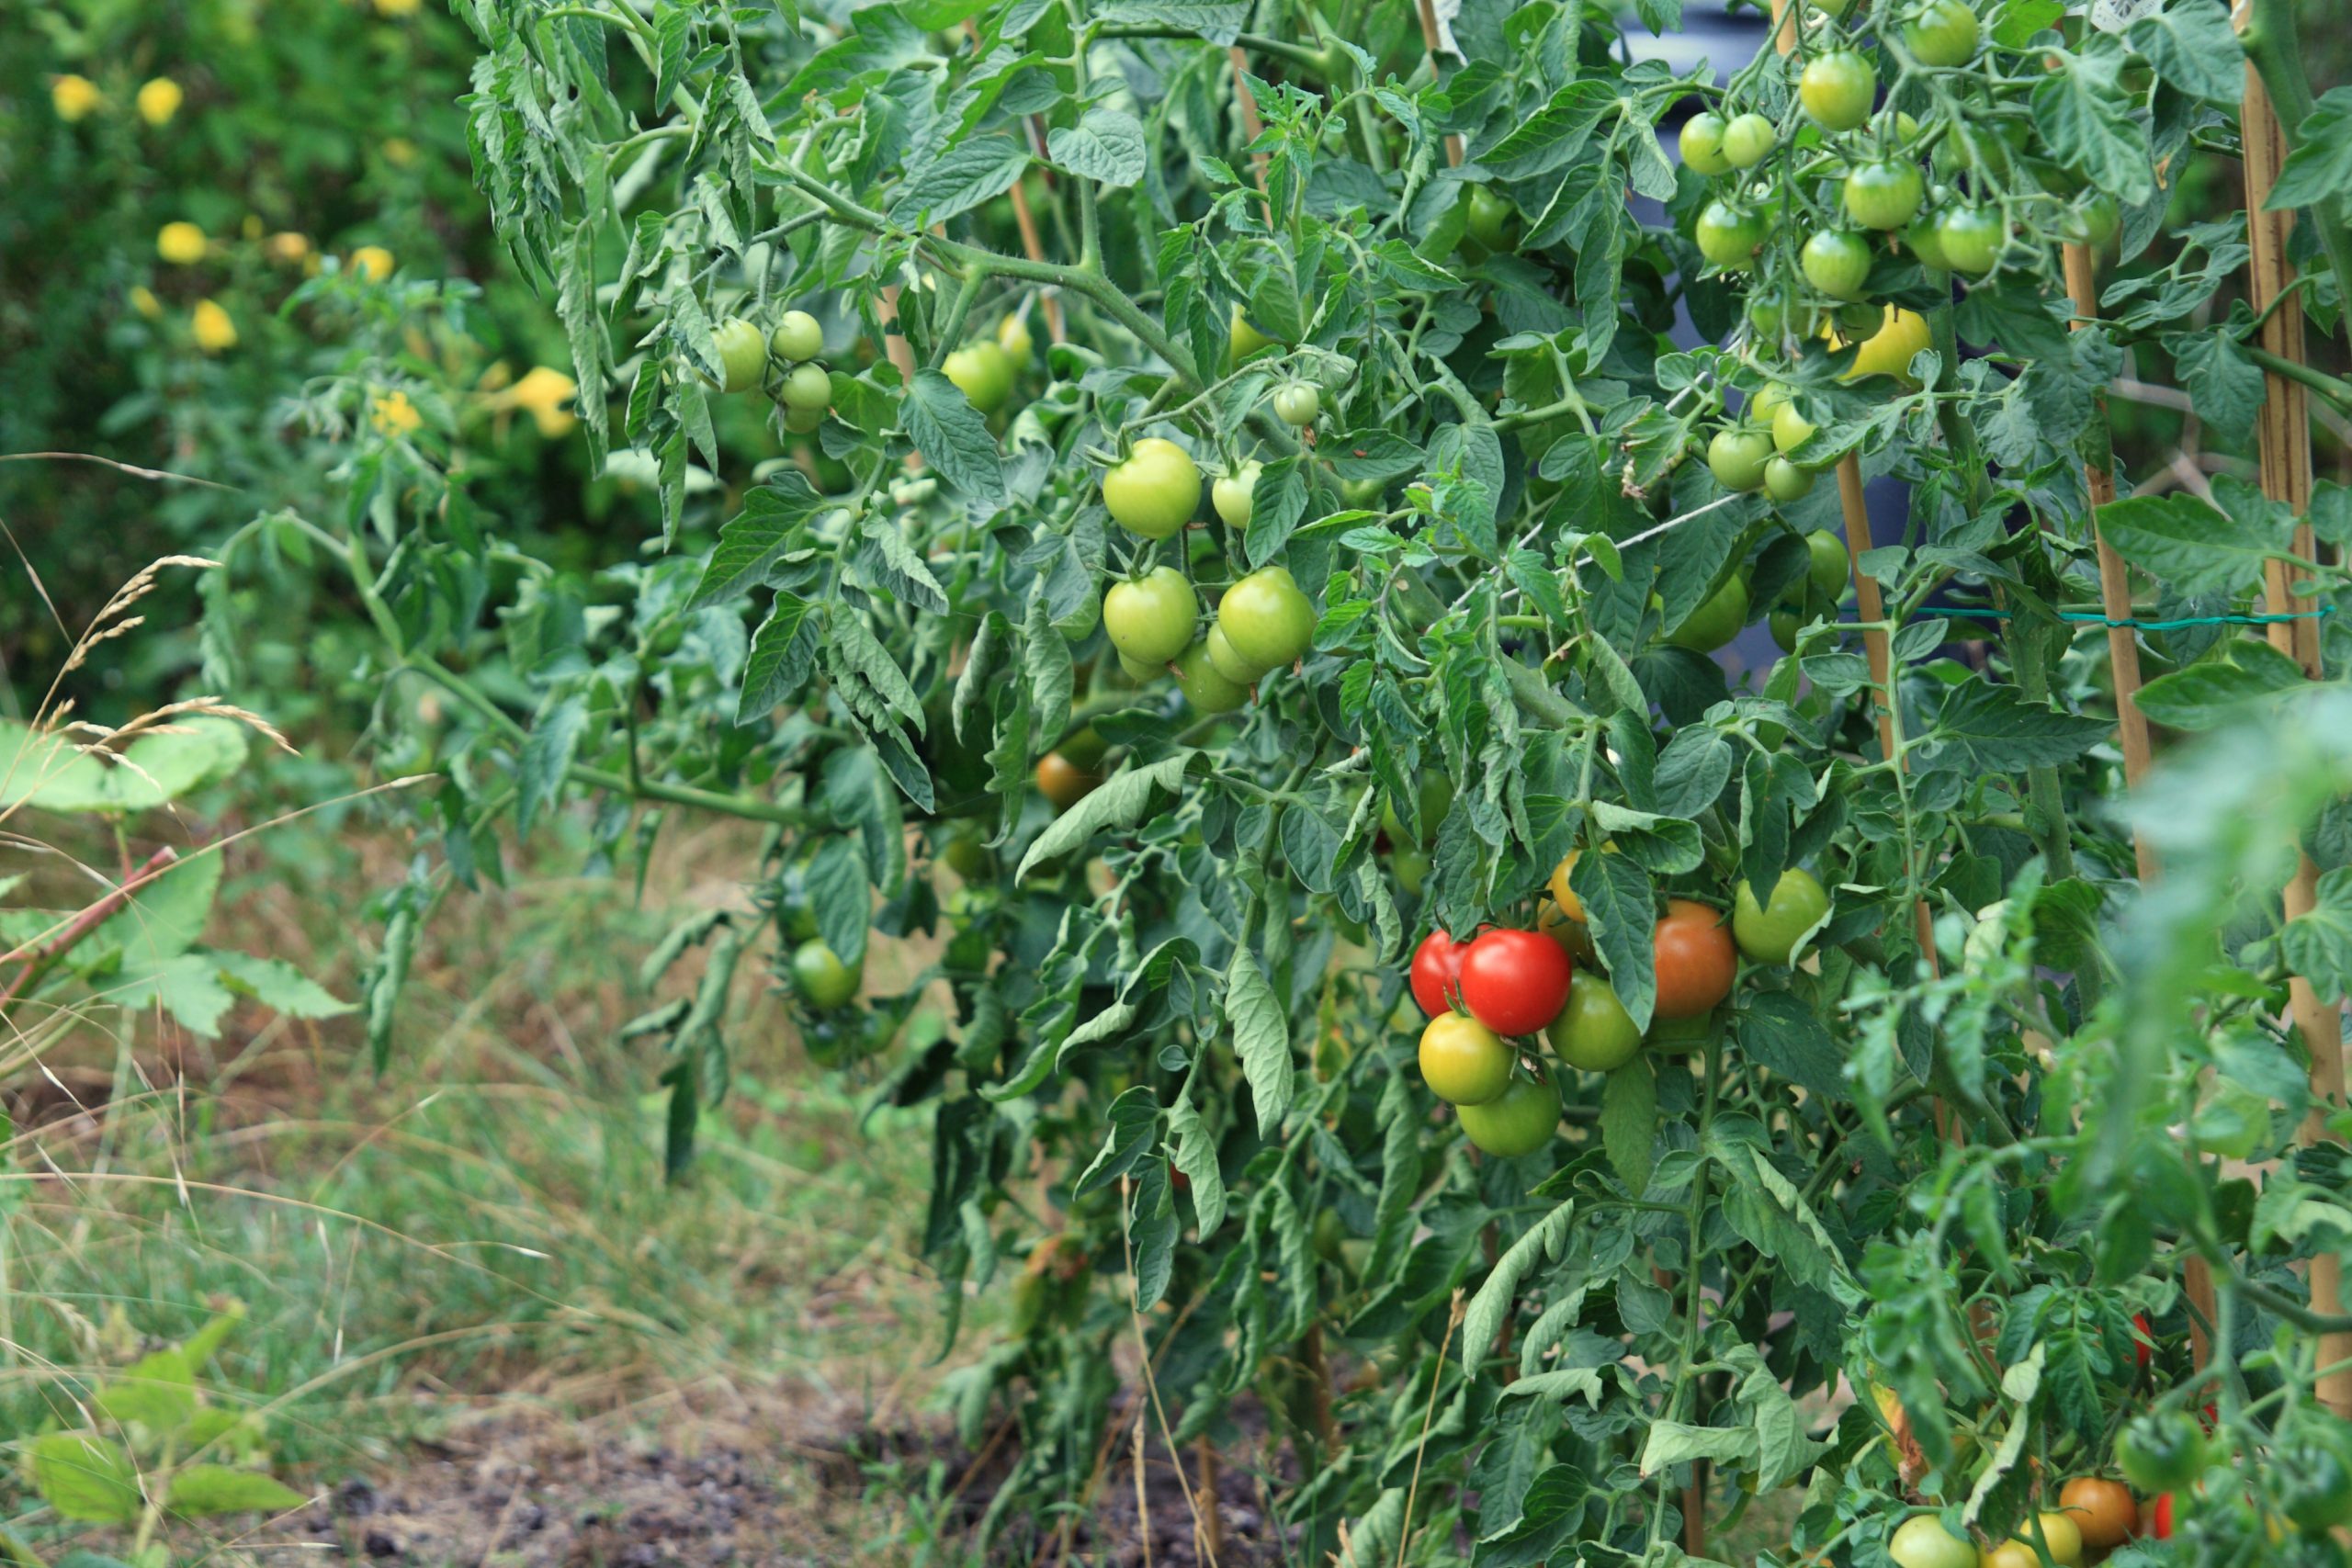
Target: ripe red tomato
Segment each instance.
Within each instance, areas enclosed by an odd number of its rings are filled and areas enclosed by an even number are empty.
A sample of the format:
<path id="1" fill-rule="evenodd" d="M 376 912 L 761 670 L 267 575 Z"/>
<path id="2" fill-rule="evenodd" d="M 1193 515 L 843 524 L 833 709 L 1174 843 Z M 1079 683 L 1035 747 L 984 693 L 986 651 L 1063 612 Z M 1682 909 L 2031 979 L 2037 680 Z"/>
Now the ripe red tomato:
<path id="1" fill-rule="evenodd" d="M 2174 1494 L 2167 1492 L 2158 1496 L 2153 1505 L 2150 1534 L 2159 1540 L 2170 1539 L 2174 1529 Z"/>
<path id="2" fill-rule="evenodd" d="M 1431 1020 L 1425 1027 L 1418 1046 L 1418 1062 L 1426 1084 L 1438 1097 L 1459 1107 L 1483 1103 L 1501 1096 L 1510 1085 L 1513 1054 L 1495 1032 L 1473 1018 L 1448 1011 Z"/>
<path id="3" fill-rule="evenodd" d="M 2119 1546 L 2138 1531 L 2138 1506 L 2129 1488 L 2119 1481 L 2097 1476 L 2078 1476 L 2065 1483 L 2060 1494 L 2061 1507 L 2076 1525 L 2086 1546 L 2103 1551 Z"/>
<path id="4" fill-rule="evenodd" d="M 1416 951 L 1408 971 L 1411 992 L 1425 1015 L 1435 1018 L 1453 1010 L 1463 960 L 1469 944 L 1455 942 L 1445 931 L 1436 930 L 1428 934 Z"/>
<path id="5" fill-rule="evenodd" d="M 1728 996 L 1736 969 L 1736 953 L 1731 934 L 1724 928 L 1721 912 L 1693 900 L 1673 899 L 1653 931 L 1657 995 L 1655 1017 L 1670 1020 L 1691 1019 L 1706 1015 Z"/>
<path id="6" fill-rule="evenodd" d="M 1480 1151 L 1499 1158 L 1519 1158 L 1544 1147 L 1555 1135 L 1563 1111 L 1556 1086 L 1547 1078 L 1521 1077 L 1512 1079 L 1499 1096 L 1488 1101 L 1458 1105 L 1455 1114 L 1464 1133 Z"/>
<path id="7" fill-rule="evenodd" d="M 1464 953 L 1459 972 L 1461 997 L 1473 1017 L 1499 1034 L 1529 1034 L 1544 1028 L 1560 1013 L 1569 996 L 1574 964 L 1559 943 L 1533 931 L 1490 929 L 1475 937 Z"/>
<path id="8" fill-rule="evenodd" d="M 2153 1346 L 2153 1329 L 2145 1313 L 2134 1313 L 2132 1320 L 2134 1330 L 2134 1348 L 2136 1366 L 2143 1371 L 2151 1364 Z"/>

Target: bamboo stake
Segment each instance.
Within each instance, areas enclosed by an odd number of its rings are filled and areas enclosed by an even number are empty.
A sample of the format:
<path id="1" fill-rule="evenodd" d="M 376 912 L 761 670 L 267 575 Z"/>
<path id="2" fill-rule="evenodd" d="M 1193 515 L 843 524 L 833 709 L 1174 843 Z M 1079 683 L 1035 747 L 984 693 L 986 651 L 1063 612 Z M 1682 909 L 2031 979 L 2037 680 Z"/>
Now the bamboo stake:
<path id="1" fill-rule="evenodd" d="M 1432 77 L 1436 74 L 1441 37 L 1433 0 L 1418 0 L 1418 11 Z M 1464 143 L 1459 134 L 1450 134 L 1444 139 L 1449 165 L 1458 167 L 1464 160 Z"/>
<path id="2" fill-rule="evenodd" d="M 2249 241 L 2249 301 L 2262 320 L 2262 345 L 2283 360 L 2304 364 L 2303 316 L 2286 251 L 2292 213 L 2264 209 L 2287 152 L 2284 134 L 2261 75 L 2249 62 L 2241 120 Z M 2313 559 L 2315 545 L 2307 518 L 2312 479 L 2307 393 L 2301 384 L 2266 368 L 2265 398 L 2258 424 L 2261 488 L 2266 498 L 2290 505 L 2300 518 L 2291 547 L 2295 556 Z M 2301 1133 L 2306 1144 L 2325 1138 L 2324 1113 L 2345 1097 L 2342 1021 L 2339 1006 L 2323 1001 L 2306 977 L 2290 976 L 2290 1014 L 2311 1059 L 2311 1085 L 2316 1104 Z M 2272 646 L 2296 659 L 2310 678 L 2320 678 L 2317 618 L 2270 623 L 2267 633 Z M 2334 1316 L 2345 1313 L 2341 1257 L 2324 1253 L 2312 1261 L 2309 1283 L 2312 1311 Z M 2283 914 L 2291 919 L 2314 908 L 2318 871 L 2304 854 L 2283 895 Z M 2274 615 L 2310 611 L 2311 603 L 2291 594 L 2290 567 L 2274 561 L 2266 567 L 2266 607 Z M 2318 1380 L 2317 1397 L 2338 1416 L 2352 1418 L 2352 1370 L 2339 1370 Z M 2319 1364 L 2338 1365 L 2352 1357 L 2352 1334 L 2321 1335 Z M 2243 27 L 2247 14 L 2241 8 L 2235 19 Z"/>

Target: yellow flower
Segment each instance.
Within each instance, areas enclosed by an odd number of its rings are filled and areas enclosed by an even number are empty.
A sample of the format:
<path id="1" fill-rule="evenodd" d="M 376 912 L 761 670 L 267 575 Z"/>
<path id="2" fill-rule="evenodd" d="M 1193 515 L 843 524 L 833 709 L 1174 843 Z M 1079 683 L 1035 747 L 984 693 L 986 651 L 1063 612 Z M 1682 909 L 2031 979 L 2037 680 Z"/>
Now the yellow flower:
<path id="1" fill-rule="evenodd" d="M 397 264 L 391 253 L 386 248 L 376 245 L 365 245 L 354 250 L 349 257 L 351 272 L 364 281 L 374 282 L 388 279 L 395 269 Z"/>
<path id="2" fill-rule="evenodd" d="M 373 0 L 374 7 L 379 16 L 397 17 L 403 17 L 413 15 L 420 9 L 421 0 Z"/>
<path id="3" fill-rule="evenodd" d="M 157 77 L 142 85 L 136 95 L 136 104 L 139 114 L 150 126 L 160 127 L 171 120 L 185 101 L 182 88 L 169 77 Z"/>
<path id="4" fill-rule="evenodd" d="M 405 137 L 390 137 L 383 141 L 380 150 L 386 161 L 397 167 L 407 167 L 415 161 L 417 151 L 414 143 Z"/>
<path id="5" fill-rule="evenodd" d="M 179 265 L 192 265 L 201 260 L 206 253 L 207 242 L 203 231 L 194 223 L 182 220 L 165 223 L 157 234 L 157 253 L 164 260 Z"/>
<path id="6" fill-rule="evenodd" d="M 193 334 L 199 347 L 208 353 L 217 353 L 234 346 L 238 341 L 237 329 L 228 312 L 215 301 L 207 299 L 198 301 L 192 315 Z"/>
<path id="7" fill-rule="evenodd" d="M 371 401 L 370 419 L 376 429 L 386 435 L 400 436 L 413 433 L 423 424 L 423 416 L 404 391 L 395 389 L 389 392 L 376 395 Z"/>
<path id="8" fill-rule="evenodd" d="M 266 253 L 270 260 L 288 264 L 300 263 L 311 255 L 311 244 L 306 235 L 297 231 L 281 231 L 270 236 L 266 244 Z"/>
<path id="9" fill-rule="evenodd" d="M 69 122 L 78 121 L 97 107 L 102 101 L 102 96 L 96 85 L 81 75 L 68 73 L 54 78 L 51 89 L 52 106 L 59 118 Z"/>
<path id="10" fill-rule="evenodd" d="M 129 295 L 131 303 L 139 314 L 151 321 L 160 318 L 163 313 L 163 305 L 152 290 L 143 286 L 132 286 Z"/>
<path id="11" fill-rule="evenodd" d="M 520 379 L 506 396 L 513 404 L 529 412 L 541 435 L 551 438 L 566 434 L 577 423 L 574 415 L 560 406 L 575 395 L 577 389 L 573 378 L 545 366 L 534 367 Z"/>

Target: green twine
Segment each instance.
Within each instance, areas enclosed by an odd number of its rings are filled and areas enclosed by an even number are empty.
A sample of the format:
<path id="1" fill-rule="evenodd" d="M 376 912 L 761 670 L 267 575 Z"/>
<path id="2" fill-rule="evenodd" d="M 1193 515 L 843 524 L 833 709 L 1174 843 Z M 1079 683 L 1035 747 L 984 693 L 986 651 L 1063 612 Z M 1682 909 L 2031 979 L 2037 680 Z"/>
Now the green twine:
<path id="1" fill-rule="evenodd" d="M 2200 626 L 2236 625 L 2266 625 L 2311 618 L 2324 618 L 2335 613 L 2336 606 L 2330 603 L 2309 611 L 2285 613 L 2233 614 L 2161 620 L 2144 620 L 2134 618 L 2112 618 L 2098 612 L 2055 611 L 2056 618 L 2072 623 L 2103 625 L 2109 627 L 2165 631 Z M 2004 609 L 1941 606 L 1930 608 L 1929 614 L 1944 611 L 1958 618 L 2012 619 L 2018 612 Z"/>

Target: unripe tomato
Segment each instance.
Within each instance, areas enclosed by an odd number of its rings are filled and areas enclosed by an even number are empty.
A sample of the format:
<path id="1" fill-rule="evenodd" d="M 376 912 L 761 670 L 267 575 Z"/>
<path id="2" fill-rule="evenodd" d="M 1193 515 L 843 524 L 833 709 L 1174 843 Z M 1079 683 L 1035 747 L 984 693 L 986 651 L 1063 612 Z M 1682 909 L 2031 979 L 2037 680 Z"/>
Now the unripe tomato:
<path id="1" fill-rule="evenodd" d="M 1728 644 L 1747 624 L 1749 606 L 1746 583 L 1734 572 L 1665 639 L 1670 644 L 1705 655 Z"/>
<path id="2" fill-rule="evenodd" d="M 1802 467 L 1777 454 L 1767 462 L 1764 477 L 1764 492 L 1775 502 L 1785 504 L 1802 498 L 1813 488 L 1816 476 L 1814 470 Z"/>
<path id="3" fill-rule="evenodd" d="M 844 963 L 821 939 L 801 942 L 791 958 L 791 979 L 796 990 L 808 1006 L 827 1010 L 843 1005 L 855 996 L 862 982 L 862 962 L 854 966 Z"/>
<path id="4" fill-rule="evenodd" d="M 1736 117 L 1725 126 L 1722 141 L 1722 154 L 1733 168 L 1747 169 L 1759 163 L 1772 152 L 1777 143 L 1777 132 L 1771 121 L 1759 113 L 1750 111 Z"/>
<path id="5" fill-rule="evenodd" d="M 1781 608 L 1771 611 L 1768 616 L 1768 626 L 1774 642 L 1783 653 L 1792 652 L 1796 649 L 1798 634 L 1806 623 L 1797 609 Z"/>
<path id="6" fill-rule="evenodd" d="M 1273 345 L 1275 340 L 1261 333 L 1247 321 L 1241 307 L 1237 305 L 1231 313 L 1229 330 L 1229 357 L 1235 366 Z"/>
<path id="7" fill-rule="evenodd" d="M 787 364 L 797 364 L 817 358 L 823 352 L 822 329 L 814 316 L 806 311 L 795 310 L 784 312 L 770 336 L 769 346 L 775 357 Z"/>
<path id="8" fill-rule="evenodd" d="M 1178 570 L 1163 564 L 1141 579 L 1118 582 L 1108 591 L 1102 603 L 1102 617 L 1109 638 L 1121 654 L 1148 665 L 1160 665 L 1179 655 L 1192 639 L 1199 612 L 1198 600 L 1193 586 Z"/>
<path id="9" fill-rule="evenodd" d="M 1765 466 L 1774 450 L 1770 436 L 1764 431 L 1736 425 L 1721 428 L 1711 439 L 1707 451 L 1708 469 L 1725 489 L 1749 493 L 1762 487 Z"/>
<path id="10" fill-rule="evenodd" d="M 730 318 L 713 330 L 713 338 L 720 357 L 723 378 L 718 386 L 723 392 L 735 393 L 758 388 L 764 371 L 766 355 L 766 337 L 754 323 L 741 318 Z"/>
<path id="11" fill-rule="evenodd" d="M 1850 557 L 1842 540 L 1828 530 L 1816 530 L 1805 536 L 1810 556 L 1807 575 L 1807 584 L 1814 600 L 1833 604 L 1842 598 L 1849 581 Z"/>
<path id="12" fill-rule="evenodd" d="M 1068 810 L 1102 784 L 1102 778 L 1057 750 L 1049 752 L 1038 761 L 1035 771 L 1035 782 L 1040 791 L 1058 813 Z"/>
<path id="13" fill-rule="evenodd" d="M 810 362 L 805 362 L 793 367 L 780 382 L 777 397 L 787 409 L 805 413 L 820 412 L 830 407 L 832 394 L 830 377 L 822 366 Z"/>
<path id="14" fill-rule="evenodd" d="M 1568 998 L 1574 964 L 1558 943 L 1532 931 L 1498 928 L 1482 931 L 1469 943 L 1460 964 L 1460 988 L 1464 1004 L 1475 1019 L 1500 1034 L 1521 1035 L 1542 1030 L 1559 1015 Z"/>
<path id="15" fill-rule="evenodd" d="M 1319 412 L 1319 393 L 1313 385 L 1295 381 L 1278 389 L 1272 399 L 1276 416 L 1293 426 L 1304 426 L 1313 423 Z"/>
<path id="16" fill-rule="evenodd" d="M 1916 386 L 1909 374 L 1909 366 L 1917 354 L 1930 346 L 1930 334 L 1924 318 L 1916 312 L 1887 306 L 1879 331 L 1860 343 L 1854 364 L 1840 378 L 1850 381 L 1872 375 L 1887 375 L 1908 386 Z"/>
<path id="17" fill-rule="evenodd" d="M 997 344 L 1015 370 L 1025 368 L 1031 362 L 1034 353 L 1034 339 L 1025 319 L 1022 314 L 1016 312 L 1006 315 L 1000 321 L 996 333 Z"/>
<path id="18" fill-rule="evenodd" d="M 1213 622 L 1204 638 L 1209 663 L 1219 675 L 1239 685 L 1251 686 L 1265 675 L 1271 667 L 1255 664 L 1234 650 L 1221 623 Z"/>
<path id="19" fill-rule="evenodd" d="M 1568 919 L 1581 923 L 1586 920 L 1586 912 L 1571 884 L 1573 869 L 1580 857 L 1581 850 L 1571 850 L 1559 862 L 1548 880 L 1547 886 L 1552 897 Z"/>
<path id="20" fill-rule="evenodd" d="M 2096 192 L 2080 197 L 2066 209 L 2060 220 L 2061 236 L 2065 241 L 2096 248 L 2104 246 L 2114 238 L 2120 226 L 2120 210 L 2115 197 L 2106 192 Z"/>
<path id="21" fill-rule="evenodd" d="M 1960 205 L 1946 209 L 1937 219 L 1937 243 L 1951 269 L 1971 277 L 1981 277 L 1993 270 L 2007 240 L 2007 224 L 1997 210 L 1988 207 Z"/>
<path id="22" fill-rule="evenodd" d="M 1416 1001 L 1427 1016 L 1434 1019 L 1455 1011 L 1461 963 L 1468 944 L 1455 942 L 1443 930 L 1432 930 L 1416 950 L 1408 970 L 1409 986 Z"/>
<path id="23" fill-rule="evenodd" d="M 2062 1508 L 2077 1528 L 2083 1545 L 2104 1552 L 2122 1544 L 2137 1531 L 2138 1507 L 2130 1489 L 2119 1481 L 2097 1476 L 2079 1476 L 2066 1482 L 2059 1494 Z"/>
<path id="24" fill-rule="evenodd" d="M 1508 253 L 1516 249 L 1518 231 L 1518 211 L 1508 198 L 1486 186 L 1473 186 L 1468 192 L 1465 214 L 1465 231 L 1468 238 L 1490 252 Z"/>
<path id="25" fill-rule="evenodd" d="M 2338 1453 L 2315 1442 L 2300 1444 L 2274 1458 L 2285 1478 L 2282 1509 L 2300 1531 L 2320 1537 L 2352 1521 L 2352 1474 Z"/>
<path id="26" fill-rule="evenodd" d="M 1421 829 L 1419 842 L 1434 842 L 1442 822 L 1451 809 L 1455 792 L 1450 780 L 1438 772 L 1425 773 L 1419 782 L 1416 803 Z M 1384 798 L 1381 809 L 1382 827 L 1394 845 L 1415 841 L 1391 800 Z"/>
<path id="27" fill-rule="evenodd" d="M 1794 450 L 1814 434 L 1816 427 L 1799 413 L 1792 403 L 1784 403 L 1772 414 L 1771 434 L 1775 451 L 1784 455 Z"/>
<path id="28" fill-rule="evenodd" d="M 1180 531 L 1192 517 L 1200 501 L 1200 474 L 1191 456 L 1170 440 L 1148 436 L 1136 443 L 1128 458 L 1106 472 L 1102 484 L 1104 502 L 1113 519 L 1130 532 L 1148 538 L 1166 538 Z"/>
<path id="29" fill-rule="evenodd" d="M 1876 72 L 1870 61 L 1857 51 L 1838 48 L 1815 56 L 1804 66 L 1799 80 L 1799 98 L 1806 114 L 1824 129 L 1834 131 L 1857 128 L 1868 118 L 1875 97 Z"/>
<path id="30" fill-rule="evenodd" d="M 1806 871 L 1792 867 L 1780 877 L 1767 904 L 1758 906 L 1747 879 L 1741 877 L 1736 891 L 1733 930 L 1739 951 L 1753 962 L 1772 964 L 1789 964 L 1800 940 L 1829 911 L 1829 899 L 1820 882 Z"/>
<path id="31" fill-rule="evenodd" d="M 1629 1062 L 1642 1049 L 1643 1036 L 1604 977 L 1589 972 L 1571 986 L 1566 1007 L 1546 1029 L 1547 1037 L 1555 1052 L 1569 1066 L 1584 1071 L 1609 1072 Z"/>
<path id="32" fill-rule="evenodd" d="M 1962 0 L 1928 0 L 1901 25 L 1902 47 L 1921 64 L 1939 69 L 1966 64 L 1975 55 L 1981 32 L 1977 17 Z"/>
<path id="33" fill-rule="evenodd" d="M 1219 517 L 1230 528 L 1246 529 L 1254 515 L 1254 488 L 1263 468 L 1258 461 L 1245 461 L 1234 473 L 1216 479 L 1211 487 L 1212 504 Z"/>
<path id="34" fill-rule="evenodd" d="M 1595 951 L 1589 927 L 1581 921 L 1572 919 L 1551 898 L 1539 900 L 1535 930 L 1562 947 L 1573 962 L 1589 964 L 1594 962 Z"/>
<path id="35" fill-rule="evenodd" d="M 977 881 L 989 867 L 992 857 L 978 832 L 959 832 L 950 838 L 941 852 L 941 861 L 961 879 L 967 883 Z"/>
<path id="36" fill-rule="evenodd" d="M 1733 939 L 1717 910 L 1692 900 L 1672 899 L 1654 929 L 1654 963 L 1657 995 L 1654 1017 L 1668 1020 L 1697 1019 L 1707 1014 L 1729 995 L 1737 964 Z"/>
<path id="37" fill-rule="evenodd" d="M 1850 170 L 1840 184 L 1845 209 L 1854 221 L 1871 230 L 1891 231 L 1905 227 L 1917 212 L 1925 197 L 1924 182 L 1917 168 L 1910 163 L 1889 159 L 1861 163 Z"/>
<path id="38" fill-rule="evenodd" d="M 1209 661 L 1205 640 L 1193 642 L 1175 661 L 1175 676 L 1180 689 L 1192 706 L 1204 714 L 1223 714 L 1238 708 L 1250 699 L 1248 685 L 1231 681 L 1216 670 Z"/>
<path id="39" fill-rule="evenodd" d="M 1455 1115 L 1465 1135 L 1480 1151 L 1498 1158 L 1521 1158 L 1545 1146 L 1556 1134 L 1563 1112 L 1557 1087 L 1548 1079 L 1521 1077 L 1511 1080 L 1499 1096 L 1488 1101 L 1460 1105 Z"/>
<path id="40" fill-rule="evenodd" d="M 1935 1514 L 1918 1514 L 1898 1525 L 1887 1546 L 1887 1554 L 1898 1568 L 1977 1568 L 1978 1553 L 1973 1543 L 1948 1531 Z"/>
<path id="41" fill-rule="evenodd" d="M 1749 299 L 1746 312 L 1747 321 L 1754 334 L 1759 341 L 1771 342 L 1779 340 L 1786 324 L 1787 313 L 1783 302 L 1777 297 L 1758 295 Z"/>
<path id="42" fill-rule="evenodd" d="M 2144 1493 L 2166 1493 L 2190 1485 L 2199 1477 L 2206 1461 L 2206 1439 L 2192 1417 L 2182 1412 L 2143 1415 L 2126 1426 L 2116 1440 L 2116 1460 L 2127 1481 Z"/>
<path id="43" fill-rule="evenodd" d="M 1711 176 L 1725 174 L 1733 165 L 1723 151 L 1727 124 L 1721 116 L 1712 111 L 1700 111 L 1686 120 L 1679 132 L 1679 148 L 1682 163 L 1696 173 Z"/>
<path id="44" fill-rule="evenodd" d="M 1436 1016 L 1426 1025 L 1418 1047 L 1418 1062 L 1425 1081 L 1437 1097 L 1457 1106 L 1476 1104 L 1501 1096 L 1510 1083 L 1513 1053 L 1494 1032 L 1475 1019 L 1448 1010 Z"/>
<path id="45" fill-rule="evenodd" d="M 1840 300 L 1858 300 L 1863 297 L 1871 265 L 1870 246 L 1860 234 L 1840 231 L 1821 231 L 1809 237 L 1800 251 L 1800 265 L 1808 283 L 1824 294 Z"/>
<path id="46" fill-rule="evenodd" d="M 1217 605 L 1218 624 L 1234 654 L 1264 671 L 1288 666 L 1310 649 L 1317 621 L 1316 612 L 1285 567 L 1269 565 L 1247 575 L 1225 592 Z"/>
<path id="47" fill-rule="evenodd" d="M 948 379 L 963 391 L 973 406 L 984 414 L 998 411 L 1011 392 L 1014 372 L 1010 357 L 1000 344 L 982 341 L 958 349 L 947 355 L 941 367 Z"/>
<path id="48" fill-rule="evenodd" d="M 1903 244 L 1923 266 L 1937 272 L 1950 272 L 1952 268 L 1941 247 L 1939 231 L 1938 213 L 1922 212 L 1901 229 L 1900 237 Z"/>
<path id="49" fill-rule="evenodd" d="M 1695 222 L 1694 240 L 1702 255 L 1720 268 L 1745 269 L 1769 235 L 1768 223 L 1762 215 L 1737 208 L 1721 200 L 1713 200 L 1702 209 Z"/>
<path id="50" fill-rule="evenodd" d="M 2043 1542 L 2052 1562 L 2062 1568 L 2076 1568 L 2082 1559 L 2084 1541 L 2076 1524 L 2064 1513 L 2042 1512 L 2036 1515 Z M 1984 1553 L 1982 1560 L 1984 1568 L 2041 1568 L 2041 1557 L 2028 1532 L 2003 1542 Z"/>
<path id="51" fill-rule="evenodd" d="M 797 434 L 809 434 L 824 424 L 828 411 L 823 408 L 806 409 L 786 406 L 783 411 L 783 422 L 786 430 Z"/>
<path id="52" fill-rule="evenodd" d="M 1154 679 L 1166 672 L 1165 665 L 1133 660 L 1123 653 L 1116 655 L 1121 671 L 1128 679 L 1140 684 Z"/>

